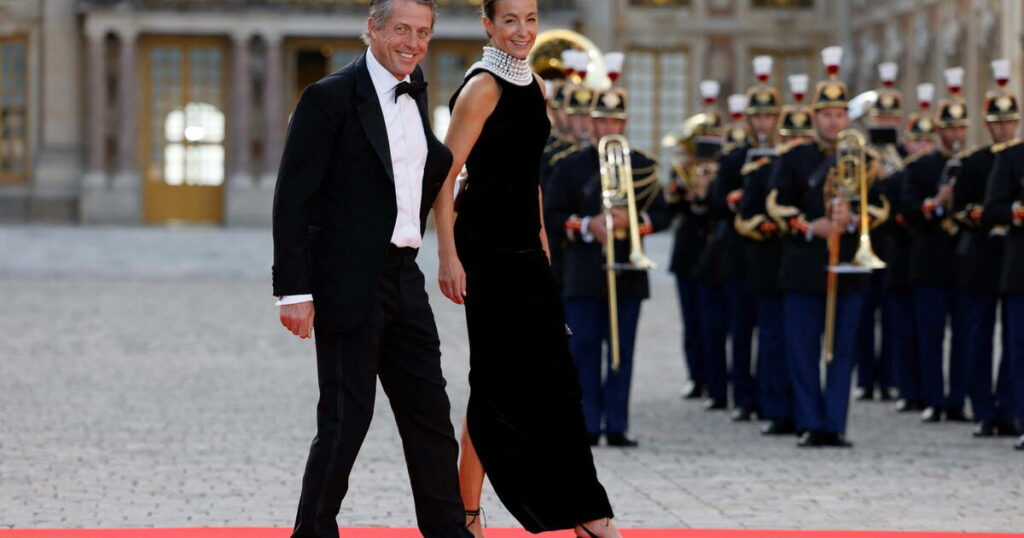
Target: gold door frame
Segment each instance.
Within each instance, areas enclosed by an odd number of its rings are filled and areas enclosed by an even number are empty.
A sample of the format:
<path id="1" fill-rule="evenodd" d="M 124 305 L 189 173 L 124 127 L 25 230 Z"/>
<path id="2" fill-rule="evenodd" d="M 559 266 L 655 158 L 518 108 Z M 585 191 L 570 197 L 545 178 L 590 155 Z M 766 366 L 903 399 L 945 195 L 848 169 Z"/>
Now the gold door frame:
<path id="1" fill-rule="evenodd" d="M 139 106 L 139 132 L 137 152 L 139 159 L 142 185 L 143 217 L 146 224 L 222 224 L 224 220 L 224 190 L 228 177 L 227 167 L 231 150 L 231 128 L 230 105 L 228 95 L 229 81 L 233 73 L 227 38 L 212 36 L 182 36 L 149 35 L 140 37 L 141 72 L 142 88 Z M 186 105 L 191 91 L 191 62 L 188 51 L 197 46 L 219 47 L 223 60 L 221 69 L 220 88 L 225 119 L 225 136 L 223 144 L 225 155 L 224 182 L 218 186 L 203 186 L 191 185 L 169 186 L 153 177 L 150 151 L 151 147 L 152 125 L 151 112 L 153 89 L 151 51 L 155 46 L 180 46 L 182 51 L 181 76 L 182 106 Z"/>
<path id="2" fill-rule="evenodd" d="M 0 36 L 0 45 L 19 42 L 23 44 L 25 57 L 24 61 L 25 65 L 24 78 L 25 83 L 24 92 L 24 111 L 23 118 L 24 124 L 22 141 L 23 145 L 23 167 L 20 174 L 0 172 L 0 183 L 12 183 L 26 181 L 31 175 L 32 160 L 31 149 L 31 116 L 32 96 L 30 88 L 31 75 L 29 71 L 30 66 L 29 57 L 29 40 L 27 34 L 15 34 L 6 36 Z M 3 72 L 0 68 L 0 84 L 2 84 Z"/>

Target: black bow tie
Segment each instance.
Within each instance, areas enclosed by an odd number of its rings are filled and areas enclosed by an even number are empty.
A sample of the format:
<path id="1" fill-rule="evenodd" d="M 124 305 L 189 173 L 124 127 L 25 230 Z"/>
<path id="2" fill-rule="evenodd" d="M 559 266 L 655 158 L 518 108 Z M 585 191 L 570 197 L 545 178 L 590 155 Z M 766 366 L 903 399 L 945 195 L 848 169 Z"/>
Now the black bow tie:
<path id="1" fill-rule="evenodd" d="M 423 94 L 427 86 L 427 82 L 409 82 L 403 81 L 396 86 L 395 91 L 395 102 L 397 102 L 398 98 L 404 94 L 408 94 L 414 99 Z"/>

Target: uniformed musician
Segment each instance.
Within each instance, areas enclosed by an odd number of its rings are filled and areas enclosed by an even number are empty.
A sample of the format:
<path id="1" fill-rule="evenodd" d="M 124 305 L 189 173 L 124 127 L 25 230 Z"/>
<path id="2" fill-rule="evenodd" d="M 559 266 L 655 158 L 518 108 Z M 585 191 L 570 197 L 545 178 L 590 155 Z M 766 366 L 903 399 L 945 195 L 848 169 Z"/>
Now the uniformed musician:
<path id="1" fill-rule="evenodd" d="M 1010 77 L 1010 61 L 997 59 L 991 63 L 999 90 L 986 93 L 984 108 L 985 123 L 993 144 L 966 151 L 957 157 L 962 161 L 962 171 L 954 187 L 953 213 L 962 229 L 958 250 L 962 257 L 958 284 L 966 299 L 967 337 L 970 344 L 965 347 L 968 372 L 968 389 L 973 417 L 977 423 L 975 437 L 1016 436 L 1018 431 L 1014 422 L 1013 399 L 1007 354 L 1009 331 L 1004 329 L 1011 326 L 1003 315 L 1003 355 L 998 372 L 998 380 L 993 388 L 994 336 L 1006 231 L 1005 227 L 994 227 L 986 223 L 984 198 L 996 153 L 1014 137 L 1020 122 L 1021 114 L 1017 96 L 1005 90 Z"/>
<path id="2" fill-rule="evenodd" d="M 936 137 L 935 126 L 930 108 L 934 100 L 935 88 L 932 83 L 921 83 L 916 88 L 919 111 L 910 115 L 903 137 L 905 148 L 909 155 L 903 161 L 899 170 L 882 183 L 882 187 L 893 208 L 892 220 L 883 226 L 885 233 L 881 249 L 883 258 L 887 264 L 884 274 L 883 287 L 885 295 L 885 309 L 893 325 L 890 347 L 894 359 L 899 396 L 896 406 L 898 412 L 920 412 L 924 407 L 921 371 L 914 306 L 910 276 L 911 244 L 910 225 L 905 216 L 903 197 L 906 187 L 908 169 L 920 166 L 914 163 L 923 158 L 930 159 L 936 149 Z"/>
<path id="3" fill-rule="evenodd" d="M 726 216 L 716 231 L 724 247 L 720 271 L 729 310 L 729 332 L 731 344 L 731 375 L 734 410 L 732 416 L 733 421 L 749 421 L 754 413 L 759 413 L 756 380 L 752 370 L 752 339 L 756 321 L 756 297 L 745 284 L 746 243 L 735 228 L 734 222 L 744 195 L 742 171 L 746 165 L 774 154 L 775 137 L 781 109 L 781 100 L 778 90 L 769 84 L 773 63 L 771 56 L 757 56 L 752 61 L 757 83 L 748 89 L 742 99 L 747 133 L 746 139 L 740 143 L 721 160 L 717 178 L 712 184 L 711 209 Z"/>
<path id="4" fill-rule="evenodd" d="M 627 94 L 622 88 L 597 91 L 591 111 L 593 119 L 593 140 L 589 146 L 565 158 L 553 172 L 550 192 L 545 201 L 545 211 L 551 227 L 561 227 L 566 236 L 564 293 L 567 323 L 573 332 L 570 347 L 580 378 L 583 395 L 583 407 L 586 425 L 592 444 L 597 444 L 602 433 L 610 446 L 635 447 L 638 443 L 627 435 L 629 428 L 628 409 L 635 340 L 641 302 L 649 296 L 649 285 L 646 271 L 623 270 L 618 272 L 617 281 L 620 365 L 617 371 L 611 368 L 609 344 L 609 312 L 604 247 L 610 240 L 616 252 L 616 260 L 628 260 L 630 248 L 628 237 L 622 237 L 629 228 L 627 209 L 617 207 L 611 210 L 614 218 L 614 231 L 610 238 L 603 215 L 602 183 L 599 168 L 598 141 L 605 136 L 624 133 L 627 119 Z M 634 149 L 631 155 L 634 188 L 642 235 L 666 228 L 670 219 L 658 173 L 658 162 L 652 157 Z"/>
<path id="5" fill-rule="evenodd" d="M 669 270 L 675 275 L 682 320 L 683 354 L 689 378 L 680 395 L 685 399 L 699 399 L 707 396 L 707 378 L 704 372 L 704 345 L 700 331 L 701 312 L 698 295 L 698 282 L 694 276 L 698 254 L 705 248 L 708 229 L 708 214 L 707 199 L 710 182 L 714 178 L 717 161 L 721 154 L 723 142 L 723 126 L 720 114 L 711 110 L 696 114 L 685 120 L 679 132 L 667 135 L 665 142 L 682 153 L 672 164 L 671 180 L 666 187 L 666 197 L 670 213 L 677 218 Z"/>
<path id="6" fill-rule="evenodd" d="M 744 284 L 756 297 L 756 323 L 758 328 L 757 379 L 758 406 L 761 417 L 769 421 L 761 430 L 764 435 L 791 434 L 795 432 L 792 384 L 785 359 L 782 298 L 778 285 L 782 247 L 783 229 L 767 213 L 766 200 L 770 192 L 769 182 L 773 165 L 779 155 L 810 141 L 815 134 L 812 122 L 813 112 L 803 103 L 808 81 L 807 74 L 791 75 L 789 81 L 795 104 L 783 106 L 778 131 L 779 146 L 770 154 L 761 155 L 745 164 L 741 172 L 743 179 L 743 195 L 735 221 L 736 230 L 745 238 L 746 263 L 744 269 Z"/>
<path id="7" fill-rule="evenodd" d="M 785 231 L 779 283 L 783 293 L 785 346 L 794 388 L 796 429 L 800 432 L 798 447 L 851 447 L 845 435 L 855 348 L 855 337 L 869 280 L 864 274 L 840 274 L 836 306 L 834 350 L 823 350 L 833 358 L 826 365 L 824 390 L 821 384 L 822 335 L 826 325 L 826 290 L 830 254 L 827 242 L 831 236 L 838 239 L 841 260 L 850 260 L 858 244 L 859 218 L 853 215 L 850 200 L 838 193 L 826 202 L 825 195 L 837 183 L 836 150 L 838 135 L 849 126 L 848 104 L 849 90 L 837 77 L 842 54 L 841 47 L 827 47 L 821 55 L 830 77 L 817 85 L 813 102 L 816 140 L 795 147 L 779 156 L 770 180 L 772 190 L 766 203 L 768 212 Z M 885 220 L 873 188 L 870 200 L 877 221 Z M 877 162 L 870 162 L 869 179 L 877 173 Z"/>
<path id="8" fill-rule="evenodd" d="M 949 68 L 945 72 L 951 97 L 940 102 L 935 121 L 943 148 L 908 165 L 903 199 L 905 216 L 912 229 L 910 274 L 913 290 L 924 403 L 926 407 L 921 416 L 923 422 L 937 422 L 943 419 L 961 421 L 966 419 L 963 408 L 966 391 L 966 373 L 961 346 L 963 338 L 961 309 L 954 307 L 956 271 L 955 245 L 958 227 L 952 216 L 952 195 L 958 169 L 955 157 L 963 149 L 969 122 L 967 105 L 959 94 L 963 76 L 963 68 Z M 945 391 L 944 366 L 944 346 L 947 318 L 950 318 L 953 337 L 949 356 L 948 397 Z"/>
<path id="9" fill-rule="evenodd" d="M 862 320 L 858 336 L 857 384 L 859 391 L 857 398 L 861 400 L 873 400 L 877 391 L 880 400 L 888 402 L 891 398 L 890 389 L 896 387 L 891 345 L 892 339 L 896 337 L 892 320 L 884 307 L 884 284 L 887 269 L 872 272 L 870 290 L 865 296 Z M 870 146 L 879 154 L 882 160 L 882 183 L 898 170 L 907 153 L 899 139 L 903 113 L 903 94 L 895 88 L 899 70 L 898 64 L 894 62 L 883 62 L 877 67 L 882 87 L 877 90 L 877 97 L 868 111 L 866 121 Z M 873 242 L 881 246 L 886 240 L 887 228 L 878 228 L 872 234 Z M 881 343 L 876 342 L 876 330 L 879 314 L 881 318 Z"/>
<path id="10" fill-rule="evenodd" d="M 1016 138 L 997 148 L 996 157 L 985 198 L 983 219 L 985 223 L 994 226 L 1003 226 L 1007 228 L 1006 243 L 1000 279 L 1000 288 L 1007 313 L 1004 331 L 1008 331 L 1007 356 L 1013 378 L 1012 387 L 1016 404 L 1016 419 L 1024 426 L 1024 259 L 1024 139 Z M 1019 450 L 1024 450 L 1024 434 L 1014 446 Z"/>
<path id="11" fill-rule="evenodd" d="M 723 247 L 720 230 L 732 225 L 732 215 L 720 206 L 714 207 L 709 202 L 707 216 L 708 235 L 703 249 L 699 254 L 693 276 L 697 281 L 698 309 L 700 313 L 698 321 L 703 352 L 703 374 L 707 383 L 707 397 L 704 407 L 710 411 L 728 409 L 728 369 L 726 351 L 726 342 L 728 326 L 728 312 L 720 269 Z M 720 89 L 719 82 L 712 80 L 703 80 L 699 85 L 707 114 L 719 114 L 715 108 Z M 714 167 L 720 173 L 724 157 L 720 157 Z M 718 180 L 716 174 L 709 186 L 709 198 L 714 189 L 714 183 Z"/>

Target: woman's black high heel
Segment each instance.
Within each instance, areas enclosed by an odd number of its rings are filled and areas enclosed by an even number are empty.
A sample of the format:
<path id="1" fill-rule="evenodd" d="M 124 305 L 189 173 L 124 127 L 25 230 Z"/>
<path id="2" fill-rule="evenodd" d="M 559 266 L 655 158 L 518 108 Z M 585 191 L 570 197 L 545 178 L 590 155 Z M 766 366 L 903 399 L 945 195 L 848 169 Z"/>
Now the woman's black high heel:
<path id="1" fill-rule="evenodd" d="M 599 536 L 590 531 L 585 525 L 579 523 L 579 527 L 583 529 L 589 536 L 591 538 L 599 538 Z"/>

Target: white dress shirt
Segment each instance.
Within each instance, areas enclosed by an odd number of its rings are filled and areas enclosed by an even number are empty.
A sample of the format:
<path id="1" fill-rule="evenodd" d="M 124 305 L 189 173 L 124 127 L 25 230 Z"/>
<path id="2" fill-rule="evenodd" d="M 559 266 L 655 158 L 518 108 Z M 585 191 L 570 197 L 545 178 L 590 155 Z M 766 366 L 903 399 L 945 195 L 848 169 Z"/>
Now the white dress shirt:
<path id="1" fill-rule="evenodd" d="M 411 81 L 409 75 L 400 81 L 377 61 L 371 50 L 366 51 L 366 62 L 368 71 L 379 101 L 386 129 L 393 170 L 397 208 L 397 217 L 390 243 L 398 247 L 420 248 L 422 244 L 420 214 L 422 195 L 422 184 L 427 155 L 427 141 L 421 117 L 415 100 L 407 93 L 395 100 L 395 87 L 401 82 Z M 312 295 L 284 296 L 277 302 L 278 306 L 312 301 Z"/>

